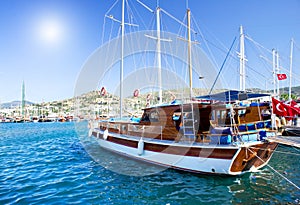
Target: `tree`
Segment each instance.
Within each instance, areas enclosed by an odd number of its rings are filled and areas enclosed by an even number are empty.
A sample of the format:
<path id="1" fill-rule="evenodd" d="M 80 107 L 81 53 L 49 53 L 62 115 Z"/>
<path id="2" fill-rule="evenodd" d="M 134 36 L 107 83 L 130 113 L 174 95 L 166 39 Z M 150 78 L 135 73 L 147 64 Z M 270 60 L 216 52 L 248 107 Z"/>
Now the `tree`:
<path id="1" fill-rule="evenodd" d="M 281 93 L 280 99 L 284 100 L 286 100 L 284 101 L 289 100 L 289 95 L 287 93 L 283 93 L 282 95 Z M 291 94 L 291 98 L 294 100 L 298 99 L 296 98 L 298 97 L 294 94 Z"/>

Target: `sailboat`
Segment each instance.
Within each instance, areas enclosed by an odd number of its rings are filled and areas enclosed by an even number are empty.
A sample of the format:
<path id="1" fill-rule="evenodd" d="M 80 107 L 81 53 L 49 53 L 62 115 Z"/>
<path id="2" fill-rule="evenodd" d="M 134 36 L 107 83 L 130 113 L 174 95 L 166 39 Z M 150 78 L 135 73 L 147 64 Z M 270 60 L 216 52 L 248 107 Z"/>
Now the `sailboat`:
<path id="1" fill-rule="evenodd" d="M 122 81 L 120 87 L 120 110 L 121 114 L 119 119 L 102 120 L 98 122 L 96 127 L 90 126 L 90 133 L 98 142 L 101 147 L 108 150 L 127 157 L 148 163 L 170 168 L 191 172 L 205 174 L 228 175 L 239 175 L 248 172 L 255 171 L 267 165 L 279 143 L 267 140 L 276 135 L 276 130 L 272 129 L 271 117 L 262 118 L 261 113 L 265 110 L 270 110 L 269 104 L 252 104 L 248 106 L 238 103 L 249 98 L 261 97 L 247 92 L 230 91 L 198 97 L 193 96 L 192 89 L 192 79 L 190 25 L 190 12 L 188 9 L 187 16 L 188 39 L 186 41 L 188 45 L 187 59 L 189 72 L 189 93 L 187 97 L 168 103 L 161 103 L 143 108 L 143 115 L 137 120 L 126 121 L 122 120 Z M 121 42 L 121 61 L 125 42 Z M 121 76 L 123 72 L 123 62 L 121 62 Z M 160 42 L 159 36 L 156 36 L 157 44 Z M 159 102 L 162 98 L 159 90 Z M 123 2 L 122 14 L 124 12 L 124 0 Z M 124 25 L 124 20 L 120 26 Z"/>

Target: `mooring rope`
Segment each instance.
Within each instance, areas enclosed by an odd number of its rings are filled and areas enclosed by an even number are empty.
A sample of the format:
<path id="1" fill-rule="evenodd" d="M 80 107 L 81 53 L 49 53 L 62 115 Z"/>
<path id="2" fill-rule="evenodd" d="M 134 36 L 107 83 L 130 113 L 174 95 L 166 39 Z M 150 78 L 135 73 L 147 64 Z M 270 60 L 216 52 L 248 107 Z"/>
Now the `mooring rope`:
<path id="1" fill-rule="evenodd" d="M 283 178 L 292 185 L 299 190 L 300 190 L 300 187 L 298 186 L 286 177 L 284 176 L 276 170 L 271 166 L 268 164 L 267 165 L 267 166 L 280 176 Z M 248 150 L 253 154 L 260 160 L 264 163 L 267 163 L 251 150 L 252 149 L 247 148 L 247 150 Z"/>

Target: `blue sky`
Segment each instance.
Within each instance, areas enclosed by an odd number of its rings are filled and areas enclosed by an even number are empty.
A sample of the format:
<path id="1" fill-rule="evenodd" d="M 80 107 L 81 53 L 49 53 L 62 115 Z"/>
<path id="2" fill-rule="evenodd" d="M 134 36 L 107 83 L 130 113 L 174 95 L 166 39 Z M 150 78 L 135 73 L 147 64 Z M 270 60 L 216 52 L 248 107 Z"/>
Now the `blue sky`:
<path id="1" fill-rule="evenodd" d="M 26 87 L 26 99 L 33 102 L 52 101 L 73 97 L 76 80 L 84 63 L 94 50 L 101 45 L 104 15 L 114 2 L 106 0 L 0 0 L 0 102 L 7 102 L 21 99 L 21 88 L 23 79 Z M 188 4 L 192 11 L 193 18 L 202 29 L 204 34 L 212 35 L 216 39 L 229 48 L 234 37 L 238 35 L 239 26 L 243 25 L 246 33 L 265 47 L 269 49 L 275 48 L 279 50 L 283 66 L 288 68 L 290 39 L 294 38 L 297 47 L 294 48 L 294 71 L 299 77 L 300 63 L 300 49 L 300 0 L 267 0 L 263 1 L 257 0 L 248 1 L 234 0 L 230 1 L 212 0 L 207 1 L 199 0 L 190 0 Z M 183 18 L 187 2 L 176 0 L 160 0 L 160 6 L 178 19 Z M 140 10 L 139 16 L 147 17 L 147 11 L 137 4 L 136 9 Z M 144 0 L 146 4 L 155 9 L 156 0 Z M 300 85 L 299 81 L 295 80 L 295 84 Z M 224 60 L 225 54 L 219 58 Z M 257 72 L 265 72 L 258 69 Z"/>

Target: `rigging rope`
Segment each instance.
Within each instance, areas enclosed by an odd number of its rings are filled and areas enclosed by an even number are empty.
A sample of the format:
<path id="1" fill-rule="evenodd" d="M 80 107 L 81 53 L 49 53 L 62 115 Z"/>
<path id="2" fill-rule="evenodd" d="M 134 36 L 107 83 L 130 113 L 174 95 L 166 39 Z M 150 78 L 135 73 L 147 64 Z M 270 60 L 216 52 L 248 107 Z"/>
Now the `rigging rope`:
<path id="1" fill-rule="evenodd" d="M 210 90 L 209 95 L 211 94 L 214 87 L 219 77 L 222 70 L 229 55 L 229 53 L 230 53 L 233 46 L 235 42 L 236 38 L 237 37 L 235 37 L 227 54 L 219 71 L 219 73 L 218 73 L 216 78 Z"/>
<path id="2" fill-rule="evenodd" d="M 280 176 L 283 178 L 292 185 L 299 190 L 300 190 L 300 187 L 298 186 L 286 177 L 284 176 L 276 170 L 271 166 L 268 164 L 267 165 L 267 166 Z M 247 148 L 247 150 L 248 150 L 253 154 L 260 160 L 264 163 L 267 163 L 251 150 L 252 149 Z"/>

